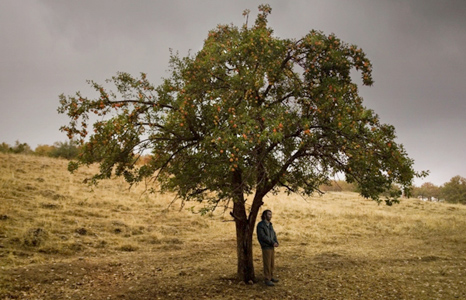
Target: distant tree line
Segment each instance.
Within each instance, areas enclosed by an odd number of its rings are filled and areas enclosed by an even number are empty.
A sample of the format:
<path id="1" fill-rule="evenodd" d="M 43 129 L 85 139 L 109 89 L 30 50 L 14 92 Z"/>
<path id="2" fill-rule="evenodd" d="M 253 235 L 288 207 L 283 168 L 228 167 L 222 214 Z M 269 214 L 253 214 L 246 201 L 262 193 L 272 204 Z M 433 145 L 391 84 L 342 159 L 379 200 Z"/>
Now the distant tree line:
<path id="1" fill-rule="evenodd" d="M 62 158 L 70 160 L 76 158 L 80 151 L 78 144 L 72 141 L 57 142 L 52 145 L 38 145 L 34 150 L 26 143 L 21 143 L 17 140 L 13 146 L 11 146 L 4 142 L 0 144 L 0 152 L 5 153 L 25 154 L 32 155 L 44 156 L 58 158 Z"/>
<path id="2" fill-rule="evenodd" d="M 459 176 L 453 176 L 450 181 L 440 186 L 437 186 L 429 182 L 424 183 L 420 187 L 414 186 L 411 192 L 411 197 L 414 197 L 429 201 L 444 201 L 450 203 L 466 204 L 466 178 Z M 343 180 L 336 180 L 331 182 L 327 185 L 324 185 L 319 188 L 322 192 L 343 192 L 347 191 L 352 192 L 358 192 L 357 187 L 353 184 L 348 183 Z"/>
<path id="3" fill-rule="evenodd" d="M 451 203 L 457 203 L 466 204 L 466 178 L 462 177 L 458 175 L 451 178 L 450 181 L 440 186 L 437 186 L 429 182 L 424 183 L 419 187 L 414 187 L 412 193 L 414 197 L 416 197 L 431 201 L 443 201 Z"/>
<path id="4" fill-rule="evenodd" d="M 429 182 L 424 183 L 419 187 L 415 186 L 412 190 L 411 196 L 430 201 L 444 201 L 450 203 L 457 203 L 466 204 L 466 178 L 459 176 L 453 176 L 450 181 L 440 186 L 437 186 Z M 52 145 L 38 145 L 34 150 L 26 143 L 21 143 L 18 141 L 12 146 L 4 142 L 0 144 L 0 152 L 5 153 L 10 153 L 34 155 L 68 159 L 68 160 L 75 159 L 81 151 L 79 145 L 74 141 L 57 142 Z M 343 180 L 333 180 L 328 185 L 324 185 L 319 188 L 322 192 L 358 192 L 356 186 Z M 142 156 L 140 163 L 143 164 L 149 163 L 150 159 L 149 156 Z"/>

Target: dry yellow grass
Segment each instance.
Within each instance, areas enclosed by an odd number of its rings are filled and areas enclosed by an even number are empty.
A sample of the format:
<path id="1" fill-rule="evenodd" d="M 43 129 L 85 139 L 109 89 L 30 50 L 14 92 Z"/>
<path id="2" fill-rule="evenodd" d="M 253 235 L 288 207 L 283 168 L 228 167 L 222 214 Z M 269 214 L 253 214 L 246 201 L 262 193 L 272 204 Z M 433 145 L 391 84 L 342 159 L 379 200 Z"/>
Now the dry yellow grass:
<path id="1" fill-rule="evenodd" d="M 142 185 L 130 190 L 121 179 L 104 181 L 92 189 L 81 182 L 92 170 L 83 169 L 73 176 L 66 171 L 66 161 L 41 157 L 0 154 L 0 299 L 287 299 L 466 299 L 466 233 L 466 206 L 425 202 L 414 199 L 404 199 L 400 205 L 388 207 L 361 198 L 353 193 L 329 193 L 321 197 L 302 198 L 283 194 L 266 197 L 265 207 L 274 210 L 274 223 L 281 245 L 277 250 L 277 272 L 281 282 L 273 288 L 266 288 L 263 284 L 247 285 L 235 280 L 236 256 L 234 224 L 227 213 L 217 212 L 213 215 L 204 217 L 189 212 L 177 202 L 169 207 L 174 195 L 146 194 Z M 255 241 L 256 273 L 260 279 L 262 270 L 259 246 Z"/>

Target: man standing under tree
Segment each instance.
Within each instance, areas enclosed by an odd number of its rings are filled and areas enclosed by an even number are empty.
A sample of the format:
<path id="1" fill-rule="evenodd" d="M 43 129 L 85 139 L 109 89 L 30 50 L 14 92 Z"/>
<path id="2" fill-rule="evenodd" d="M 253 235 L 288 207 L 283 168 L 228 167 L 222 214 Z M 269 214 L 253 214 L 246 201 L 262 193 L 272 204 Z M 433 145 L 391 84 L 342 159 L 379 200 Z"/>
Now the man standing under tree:
<path id="1" fill-rule="evenodd" d="M 262 221 L 258 223 L 257 228 L 257 235 L 259 242 L 261 246 L 263 258 L 263 266 L 265 281 L 266 286 L 274 286 L 274 282 L 278 282 L 278 279 L 273 278 L 274 270 L 274 248 L 279 246 L 278 241 L 274 230 L 271 222 L 272 214 L 271 210 L 265 210 L 261 217 Z"/>

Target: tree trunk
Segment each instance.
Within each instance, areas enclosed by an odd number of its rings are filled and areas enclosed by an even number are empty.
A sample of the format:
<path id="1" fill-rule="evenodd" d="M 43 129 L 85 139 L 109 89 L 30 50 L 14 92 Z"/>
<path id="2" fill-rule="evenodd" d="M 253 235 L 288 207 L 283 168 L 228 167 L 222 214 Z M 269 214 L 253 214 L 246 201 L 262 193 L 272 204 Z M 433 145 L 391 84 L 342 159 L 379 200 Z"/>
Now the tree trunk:
<path id="1" fill-rule="evenodd" d="M 236 219 L 235 225 L 236 225 L 237 251 L 237 263 L 238 261 L 237 270 L 238 278 L 243 281 L 247 283 L 251 281 L 256 282 L 253 261 L 253 249 L 252 240 L 254 228 L 250 226 L 247 220 L 242 220 Z"/>
<path id="2" fill-rule="evenodd" d="M 250 281 L 257 282 L 254 271 L 253 256 L 253 235 L 258 212 L 263 203 L 262 199 L 263 195 L 257 194 L 253 201 L 249 217 L 246 217 L 245 201 L 238 201 L 234 203 L 233 212 L 233 216 L 235 220 L 237 244 L 237 257 L 238 263 L 237 270 L 238 278 L 248 284 Z"/>
<path id="3" fill-rule="evenodd" d="M 262 199 L 265 193 L 256 193 L 248 216 L 246 211 L 245 204 L 246 201 L 244 197 L 242 184 L 241 171 L 233 172 L 232 182 L 234 187 L 233 211 L 231 213 L 235 221 L 237 245 L 237 275 L 239 279 L 247 283 L 251 282 L 257 282 L 254 271 L 253 254 L 253 235 L 258 212 L 260 207 L 263 203 Z"/>

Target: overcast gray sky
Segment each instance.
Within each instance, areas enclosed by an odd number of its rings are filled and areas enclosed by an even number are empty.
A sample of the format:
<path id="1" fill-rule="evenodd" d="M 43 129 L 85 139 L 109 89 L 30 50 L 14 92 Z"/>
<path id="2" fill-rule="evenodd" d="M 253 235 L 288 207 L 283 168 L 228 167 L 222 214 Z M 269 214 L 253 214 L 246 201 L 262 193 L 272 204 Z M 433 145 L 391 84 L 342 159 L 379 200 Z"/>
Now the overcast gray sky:
<path id="1" fill-rule="evenodd" d="M 240 26 L 244 23 L 243 10 L 249 8 L 253 20 L 257 14 L 257 5 L 268 2 L 272 7 L 269 23 L 277 36 L 284 38 L 299 38 L 314 28 L 328 34 L 334 33 L 345 42 L 357 45 L 363 49 L 373 64 L 374 86 L 360 89 L 365 105 L 378 113 L 382 121 L 395 126 L 399 142 L 404 144 L 417 170 L 431 170 L 429 178 L 415 181 L 418 185 L 427 181 L 440 185 L 457 175 L 466 176 L 465 148 L 466 106 L 466 0 L 460 0 L 310 0 L 306 1 L 180 0 L 0 0 L 0 141 L 13 145 L 16 140 L 30 145 L 33 149 L 39 144 L 50 144 L 67 139 L 58 129 L 68 121 L 64 116 L 57 113 L 58 95 L 89 91 L 85 81 L 90 79 L 102 82 L 120 70 L 136 75 L 144 71 L 156 85 L 162 77 L 167 76 L 169 49 L 177 51 L 183 56 L 200 50 L 209 30 L 220 24 L 234 24 Z"/>

